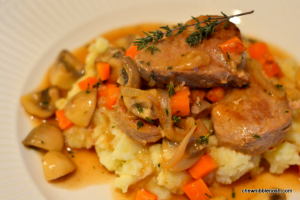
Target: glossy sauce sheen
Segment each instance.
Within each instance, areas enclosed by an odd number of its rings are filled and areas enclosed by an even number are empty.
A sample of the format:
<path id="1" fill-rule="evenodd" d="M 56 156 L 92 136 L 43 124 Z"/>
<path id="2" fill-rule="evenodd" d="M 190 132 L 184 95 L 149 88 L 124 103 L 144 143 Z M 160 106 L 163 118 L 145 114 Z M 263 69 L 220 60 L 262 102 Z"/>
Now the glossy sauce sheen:
<path id="1" fill-rule="evenodd" d="M 105 184 L 111 184 L 111 189 L 114 199 L 123 200 L 135 200 L 136 188 L 140 188 L 146 180 L 139 183 L 135 186 L 131 186 L 128 193 L 124 194 L 118 189 L 114 189 L 113 185 L 116 175 L 108 171 L 100 164 L 98 156 L 93 148 L 89 150 L 83 149 L 71 149 L 71 151 L 65 147 L 63 153 L 73 160 L 77 167 L 76 171 L 55 181 L 49 183 L 62 188 L 73 190 L 81 189 L 90 185 Z M 210 184 L 210 189 L 215 196 L 219 195 L 226 196 L 228 200 L 235 199 L 246 200 L 256 195 L 254 194 L 248 194 L 242 193 L 242 189 L 257 189 L 270 188 L 274 187 L 284 189 L 293 189 L 293 191 L 300 191 L 298 168 L 293 166 L 281 175 L 274 175 L 267 172 L 269 170 L 266 170 L 258 176 L 253 177 L 249 174 L 244 175 L 242 178 L 230 185 L 224 185 L 217 183 Z M 143 24 L 145 25 L 140 25 L 117 29 L 116 29 L 101 35 L 112 42 L 118 38 L 133 33 L 138 33 L 142 35 L 142 31 L 156 30 L 162 24 Z M 84 64 L 85 62 L 85 57 L 88 53 L 87 49 L 87 45 L 77 49 L 72 53 Z M 34 127 L 41 123 L 56 123 L 55 117 L 48 120 L 41 120 L 34 117 L 31 117 Z M 286 58 L 290 56 L 273 47 L 270 51 L 275 55 L 278 55 L 279 58 Z M 48 75 L 47 73 L 42 83 L 38 88 L 38 90 L 45 88 L 50 85 Z M 174 200 L 189 200 L 184 194 L 180 196 L 175 196 L 170 199 Z M 233 187 L 235 192 L 235 198 L 232 198 L 232 191 Z M 265 169 L 269 168 L 266 164 Z"/>

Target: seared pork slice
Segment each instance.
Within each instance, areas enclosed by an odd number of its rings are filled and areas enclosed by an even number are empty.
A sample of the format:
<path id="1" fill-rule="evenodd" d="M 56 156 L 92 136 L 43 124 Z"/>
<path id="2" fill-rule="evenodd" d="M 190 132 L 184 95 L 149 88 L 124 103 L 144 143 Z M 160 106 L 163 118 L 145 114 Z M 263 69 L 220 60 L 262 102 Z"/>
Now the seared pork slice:
<path id="1" fill-rule="evenodd" d="M 212 120 L 215 131 L 221 145 L 226 146 L 241 152 L 252 155 L 258 155 L 265 151 L 269 148 L 283 140 L 292 123 L 291 114 L 288 101 L 286 97 L 280 99 L 274 96 L 262 88 L 257 84 L 252 82 L 249 87 L 238 89 L 233 89 L 227 93 L 225 97 L 212 111 Z"/>
<path id="2" fill-rule="evenodd" d="M 192 87 L 210 88 L 210 87 L 226 85 L 233 86 L 241 86 L 246 85 L 249 79 L 244 70 L 245 60 L 244 53 L 236 54 L 230 54 L 230 61 L 219 46 L 233 37 L 237 37 L 242 40 L 240 32 L 238 28 L 232 23 L 230 21 L 226 28 L 223 28 L 224 24 L 221 24 L 215 28 L 213 36 L 205 39 L 197 45 L 190 47 L 185 41 L 188 36 L 195 31 L 193 27 L 189 27 L 179 35 L 164 38 L 163 40 L 155 45 L 162 52 L 156 51 L 152 55 L 150 50 L 142 50 L 135 56 L 135 60 L 138 66 L 142 78 L 148 82 L 153 71 L 154 76 L 153 79 L 159 84 L 168 84 L 171 80 L 178 84 L 185 82 L 185 85 Z M 201 21 L 208 17 L 204 16 L 197 17 Z M 195 23 L 195 19 L 186 23 L 188 24 Z"/>
<path id="3" fill-rule="evenodd" d="M 119 98 L 115 106 L 116 116 L 117 121 L 122 131 L 127 134 L 127 136 L 141 143 L 145 144 L 150 142 L 155 142 L 162 138 L 162 136 L 160 132 L 160 129 L 154 125 L 150 124 L 143 120 L 137 117 L 128 111 L 126 107 L 122 98 Z M 142 122 L 143 126 L 139 127 L 137 126 L 138 122 Z"/>

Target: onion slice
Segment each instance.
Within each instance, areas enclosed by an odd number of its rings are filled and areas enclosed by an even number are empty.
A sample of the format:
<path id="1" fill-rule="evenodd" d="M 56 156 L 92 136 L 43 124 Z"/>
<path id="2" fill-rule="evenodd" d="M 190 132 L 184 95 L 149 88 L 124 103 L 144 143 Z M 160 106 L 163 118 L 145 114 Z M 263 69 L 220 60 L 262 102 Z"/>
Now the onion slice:
<path id="1" fill-rule="evenodd" d="M 190 139 L 197 127 L 193 118 L 192 117 L 194 124 L 181 142 L 178 148 L 175 153 L 168 161 L 164 161 L 162 164 L 162 167 L 167 169 L 172 167 L 184 156 L 185 152 L 185 150 L 188 144 Z M 166 141 L 165 139 L 164 141 Z"/>
<path id="2" fill-rule="evenodd" d="M 181 160 L 175 164 L 175 165 L 168 169 L 171 171 L 182 171 L 187 169 L 191 167 L 196 164 L 197 161 L 202 157 L 206 150 L 204 149 L 203 149 L 200 151 L 195 155 L 191 156 L 186 152 Z"/>

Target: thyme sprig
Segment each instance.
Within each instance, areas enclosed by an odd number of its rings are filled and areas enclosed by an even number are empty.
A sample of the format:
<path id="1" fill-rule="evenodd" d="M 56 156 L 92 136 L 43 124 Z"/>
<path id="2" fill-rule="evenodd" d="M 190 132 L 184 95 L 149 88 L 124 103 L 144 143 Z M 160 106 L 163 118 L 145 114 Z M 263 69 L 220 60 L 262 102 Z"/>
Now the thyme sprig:
<path id="1" fill-rule="evenodd" d="M 251 11 L 242 13 L 228 16 L 222 12 L 223 17 L 212 17 L 209 15 L 207 15 L 207 19 L 200 21 L 196 18 L 192 16 L 196 23 L 185 25 L 178 23 L 178 27 L 171 29 L 168 25 L 160 27 L 162 29 L 166 31 L 164 32 L 158 30 L 154 31 L 150 31 L 147 33 L 143 31 L 146 37 L 137 39 L 132 43 L 140 50 L 145 49 L 145 51 L 150 50 L 152 55 L 156 51 L 161 51 L 154 45 L 165 37 L 171 37 L 174 31 L 177 31 L 174 36 L 181 34 L 187 27 L 195 26 L 195 31 L 186 38 L 186 43 L 190 46 L 196 45 L 208 37 L 214 34 L 215 27 L 224 22 L 225 22 L 224 27 L 225 28 L 229 22 L 229 19 L 240 16 L 251 14 L 255 11 L 253 10 Z M 205 22 L 205 26 L 199 26 Z"/>

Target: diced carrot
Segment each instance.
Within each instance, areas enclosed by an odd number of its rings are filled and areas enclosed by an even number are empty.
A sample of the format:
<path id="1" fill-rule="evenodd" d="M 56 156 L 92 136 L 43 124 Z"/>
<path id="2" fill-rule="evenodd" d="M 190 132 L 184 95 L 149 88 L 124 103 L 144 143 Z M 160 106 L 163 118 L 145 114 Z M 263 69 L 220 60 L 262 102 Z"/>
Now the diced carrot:
<path id="1" fill-rule="evenodd" d="M 92 89 L 94 85 L 98 82 L 98 79 L 95 77 L 89 77 L 84 80 L 78 83 L 78 85 L 83 92 L 83 90 Z"/>
<path id="2" fill-rule="evenodd" d="M 73 123 L 68 119 L 67 118 L 65 115 L 65 114 L 64 110 L 58 110 L 54 113 L 56 114 L 57 121 L 58 119 L 58 124 L 61 130 L 67 129 L 69 127 L 73 125 Z"/>
<path id="3" fill-rule="evenodd" d="M 96 64 L 97 74 L 100 80 L 103 81 L 108 80 L 110 76 L 110 65 L 108 63 L 102 62 L 96 62 Z"/>
<path id="4" fill-rule="evenodd" d="M 258 59 L 265 56 L 265 55 L 269 53 L 268 48 L 266 44 L 262 42 L 259 42 L 251 44 L 248 48 L 248 52 L 251 58 L 256 59 Z"/>
<path id="5" fill-rule="evenodd" d="M 198 99 L 199 100 L 201 100 L 199 101 L 203 100 L 206 94 L 206 92 L 207 91 L 198 89 L 196 90 L 191 90 L 190 99 L 190 103 L 196 103 Z"/>
<path id="6" fill-rule="evenodd" d="M 218 167 L 218 163 L 209 155 L 203 155 L 199 160 L 194 166 L 189 169 L 190 174 L 191 174 L 194 179 L 202 178 L 211 172 Z"/>
<path id="7" fill-rule="evenodd" d="M 237 37 L 233 37 L 222 44 L 220 46 L 222 50 L 225 55 L 228 53 L 234 53 L 238 54 L 241 53 L 246 50 L 246 48 L 243 44 L 241 40 Z"/>
<path id="8" fill-rule="evenodd" d="M 141 190 L 138 190 L 136 197 L 136 199 L 134 200 L 156 200 L 158 199 L 157 195 L 154 194 L 144 189 L 139 189 Z"/>
<path id="9" fill-rule="evenodd" d="M 104 83 L 106 84 L 101 84 L 98 88 L 98 98 L 103 97 L 107 97 L 109 89 L 113 88 L 117 88 L 117 84 L 109 83 Z"/>
<path id="10" fill-rule="evenodd" d="M 203 180 L 201 178 L 189 183 L 183 187 L 183 190 L 187 196 L 188 196 L 190 200 L 209 200 L 214 197 L 213 196 L 213 195 Z"/>
<path id="11" fill-rule="evenodd" d="M 262 68 L 264 72 L 265 72 L 268 77 L 278 76 L 279 77 L 283 77 L 283 74 L 280 68 L 277 63 L 268 63 L 264 65 L 263 64 Z"/>
<path id="12" fill-rule="evenodd" d="M 125 56 L 130 56 L 132 59 L 133 61 L 136 55 L 139 51 L 138 52 L 137 46 L 132 44 L 127 50 L 125 54 Z"/>
<path id="13" fill-rule="evenodd" d="M 215 87 L 211 89 L 207 92 L 205 97 L 210 101 L 214 103 L 219 101 L 223 99 L 225 95 L 225 89 L 221 87 Z"/>
<path id="14" fill-rule="evenodd" d="M 107 93 L 106 103 L 105 105 L 107 109 L 112 109 L 112 106 L 115 105 L 116 102 L 120 95 L 120 87 L 115 87 L 117 88 L 112 88 L 108 89 L 108 95 Z"/>
<path id="15" fill-rule="evenodd" d="M 190 111 L 189 97 L 189 93 L 191 93 L 187 90 L 182 90 L 178 92 L 171 97 L 171 101 L 172 115 L 181 116 L 185 116 L 189 115 Z"/>
<path id="16" fill-rule="evenodd" d="M 266 44 L 262 42 L 258 42 L 253 44 L 248 47 L 248 51 L 251 58 L 258 60 L 261 65 L 263 70 L 268 77 L 278 76 L 279 77 L 283 77 L 283 74 L 279 66 L 276 62 L 273 56 L 269 53 L 268 48 Z"/>

